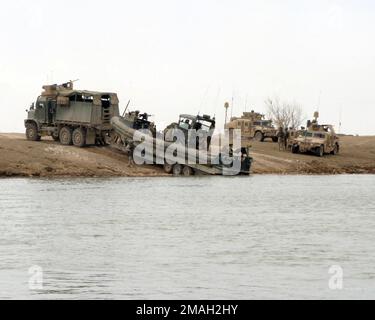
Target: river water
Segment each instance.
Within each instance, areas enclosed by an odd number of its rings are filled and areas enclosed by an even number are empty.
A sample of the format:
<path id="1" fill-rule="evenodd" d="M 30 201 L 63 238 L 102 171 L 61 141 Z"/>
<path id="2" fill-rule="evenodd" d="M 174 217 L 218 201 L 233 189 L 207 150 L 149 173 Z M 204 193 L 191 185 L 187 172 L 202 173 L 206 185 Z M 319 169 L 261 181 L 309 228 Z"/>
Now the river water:
<path id="1" fill-rule="evenodd" d="M 82 179 L 0 179 L 0 299 L 255 299 L 318 299 L 375 298 L 375 175 L 344 176 L 276 176 L 228 177 Z"/>

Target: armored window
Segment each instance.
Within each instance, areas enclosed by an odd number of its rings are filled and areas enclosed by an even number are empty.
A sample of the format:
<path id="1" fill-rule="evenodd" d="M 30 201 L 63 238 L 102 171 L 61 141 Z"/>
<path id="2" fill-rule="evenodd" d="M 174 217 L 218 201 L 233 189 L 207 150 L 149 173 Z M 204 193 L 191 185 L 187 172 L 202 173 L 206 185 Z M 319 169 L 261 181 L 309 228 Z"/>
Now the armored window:
<path id="1" fill-rule="evenodd" d="M 101 97 L 101 101 L 104 102 L 108 102 L 109 103 L 111 99 L 109 95 L 104 95 Z"/>
<path id="2" fill-rule="evenodd" d="M 73 95 L 69 97 L 69 101 L 74 102 L 76 101 L 76 95 Z"/>
<path id="3" fill-rule="evenodd" d="M 262 124 L 262 126 L 266 127 L 270 127 L 271 126 L 271 122 L 269 121 L 263 121 Z"/>
<path id="4" fill-rule="evenodd" d="M 325 138 L 325 134 L 317 133 L 313 135 L 315 136 L 313 137 L 320 138 L 324 139 Z"/>
<path id="5" fill-rule="evenodd" d="M 179 125 L 179 127 L 183 129 L 188 130 L 190 129 L 190 126 L 189 122 L 183 121 L 181 121 Z"/>
<path id="6" fill-rule="evenodd" d="M 93 103 L 94 98 L 92 97 L 94 96 L 86 95 L 82 95 L 82 97 L 83 101 L 89 103 Z"/>
<path id="7" fill-rule="evenodd" d="M 200 129 L 204 131 L 208 131 L 207 132 L 212 128 L 212 124 L 210 122 L 206 122 L 204 121 L 202 122 L 201 123 L 201 127 Z"/>

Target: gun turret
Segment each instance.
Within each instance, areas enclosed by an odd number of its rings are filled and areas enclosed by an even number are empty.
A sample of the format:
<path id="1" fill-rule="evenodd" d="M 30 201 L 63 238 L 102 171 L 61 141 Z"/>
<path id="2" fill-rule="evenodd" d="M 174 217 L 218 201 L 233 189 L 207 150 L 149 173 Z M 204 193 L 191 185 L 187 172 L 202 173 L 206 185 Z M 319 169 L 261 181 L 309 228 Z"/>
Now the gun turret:
<path id="1" fill-rule="evenodd" d="M 74 84 L 76 82 L 80 80 L 78 79 L 74 80 L 71 80 L 65 83 L 64 83 L 58 87 L 62 86 L 60 87 L 62 87 L 69 90 L 73 90 Z"/>
<path id="2" fill-rule="evenodd" d="M 59 91 L 72 90 L 73 90 L 73 86 L 74 82 L 80 81 L 78 79 L 77 80 L 69 81 L 65 83 L 59 85 L 55 84 L 51 85 L 45 85 L 41 88 L 45 91 L 42 92 L 42 96 L 49 96 L 49 97 L 57 95 Z"/>

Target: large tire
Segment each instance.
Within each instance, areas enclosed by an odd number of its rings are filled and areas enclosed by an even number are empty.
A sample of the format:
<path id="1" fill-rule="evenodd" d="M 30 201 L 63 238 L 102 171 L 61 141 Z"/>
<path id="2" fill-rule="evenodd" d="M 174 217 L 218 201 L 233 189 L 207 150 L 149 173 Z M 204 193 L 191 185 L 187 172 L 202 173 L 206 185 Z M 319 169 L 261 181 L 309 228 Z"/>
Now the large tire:
<path id="1" fill-rule="evenodd" d="M 34 123 L 27 123 L 26 126 L 26 136 L 27 140 L 32 141 L 40 141 L 41 139 L 41 137 L 38 132 L 37 125 Z"/>
<path id="2" fill-rule="evenodd" d="M 58 133 L 54 134 L 56 133 L 52 133 L 51 136 L 53 139 L 53 140 L 57 142 L 58 140 L 59 142 L 59 137 Z"/>
<path id="3" fill-rule="evenodd" d="M 278 137 L 272 137 L 272 141 L 275 143 L 279 142 L 278 141 Z"/>
<path id="4" fill-rule="evenodd" d="M 194 175 L 194 171 L 191 167 L 187 166 L 184 166 L 182 172 L 183 175 L 186 176 L 190 176 Z"/>
<path id="5" fill-rule="evenodd" d="M 317 156 L 322 157 L 324 156 L 324 146 L 321 146 L 317 148 L 316 152 Z"/>
<path id="6" fill-rule="evenodd" d="M 173 169 L 173 165 L 166 163 L 164 165 L 164 170 L 167 174 L 171 174 Z"/>
<path id="7" fill-rule="evenodd" d="M 335 144 L 335 146 L 332 152 L 330 153 L 333 155 L 337 155 L 339 152 L 339 145 L 337 144 Z"/>
<path id="8" fill-rule="evenodd" d="M 256 133 L 254 137 L 255 141 L 262 142 L 264 141 L 264 134 L 260 131 L 256 132 Z"/>
<path id="9" fill-rule="evenodd" d="M 297 154 L 299 151 L 299 146 L 297 145 L 293 145 L 292 148 L 292 153 Z"/>
<path id="10" fill-rule="evenodd" d="M 72 137 L 72 141 L 74 146 L 82 148 L 83 147 L 86 145 L 86 130 L 82 128 L 76 128 L 73 132 Z"/>
<path id="11" fill-rule="evenodd" d="M 182 172 L 182 166 L 179 164 L 175 164 L 173 167 L 173 175 L 176 176 L 180 176 Z"/>
<path id="12" fill-rule="evenodd" d="M 59 139 L 61 144 L 64 145 L 72 145 L 72 130 L 68 127 L 62 127 L 59 133 Z"/>

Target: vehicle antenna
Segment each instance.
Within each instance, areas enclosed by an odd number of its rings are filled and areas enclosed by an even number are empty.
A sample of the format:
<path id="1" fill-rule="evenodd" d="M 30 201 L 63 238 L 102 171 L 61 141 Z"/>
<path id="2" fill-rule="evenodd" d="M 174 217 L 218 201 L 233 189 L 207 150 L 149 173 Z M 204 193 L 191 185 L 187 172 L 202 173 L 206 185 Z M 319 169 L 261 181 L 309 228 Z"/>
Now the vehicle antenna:
<path id="1" fill-rule="evenodd" d="M 225 126 L 227 123 L 227 118 L 229 106 L 229 104 L 227 101 L 224 106 L 225 110 Z"/>
<path id="2" fill-rule="evenodd" d="M 232 95 L 232 99 L 231 114 L 231 118 L 233 118 L 233 114 L 234 104 L 234 89 Z"/>
<path id="3" fill-rule="evenodd" d="M 125 109 L 123 113 L 122 117 L 125 117 L 126 112 L 130 104 L 131 100 L 129 100 Z"/>
<path id="4" fill-rule="evenodd" d="M 219 87 L 216 98 L 214 102 L 214 114 L 216 114 L 217 106 L 218 104 L 221 91 L 221 87 Z"/>
<path id="5" fill-rule="evenodd" d="M 318 100 L 318 105 L 317 110 L 319 113 L 320 109 L 321 101 L 322 90 L 320 90 Z"/>
<path id="6" fill-rule="evenodd" d="M 207 97 L 209 89 L 210 89 L 210 86 L 207 86 L 207 87 L 201 101 L 201 104 L 199 108 L 201 109 L 203 107 Z"/>

